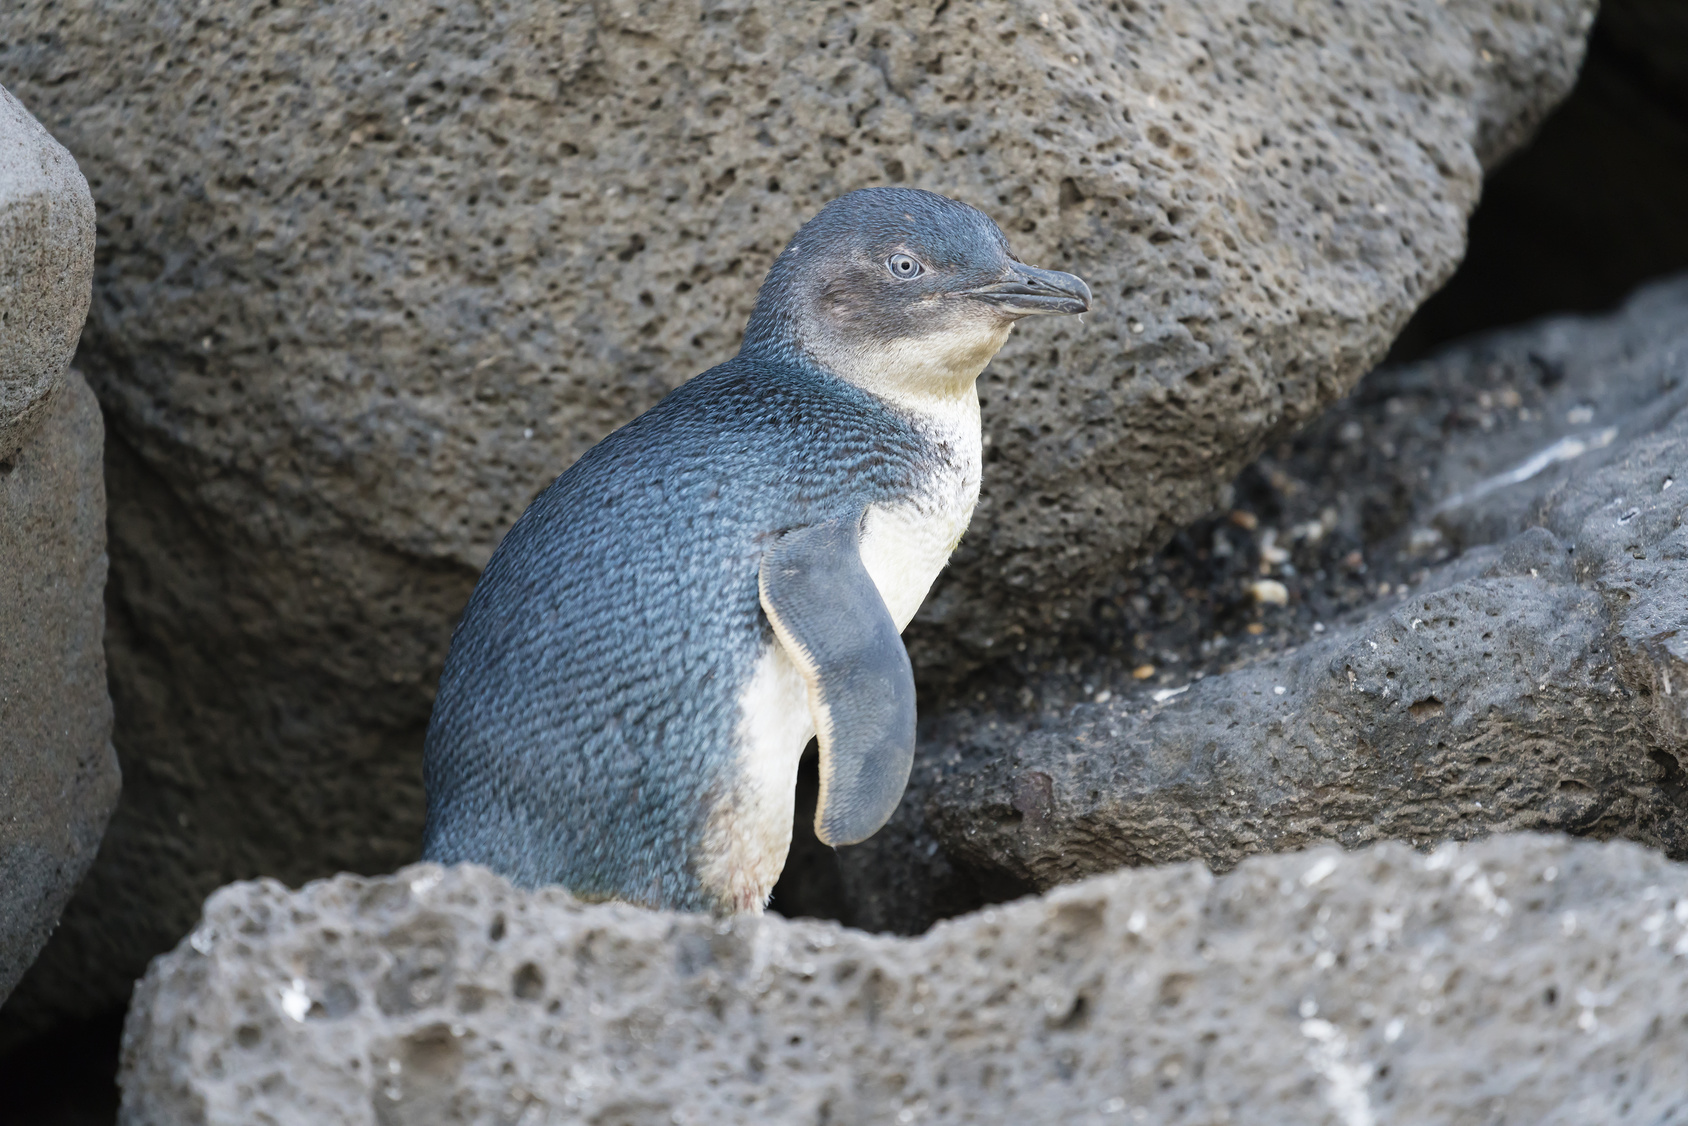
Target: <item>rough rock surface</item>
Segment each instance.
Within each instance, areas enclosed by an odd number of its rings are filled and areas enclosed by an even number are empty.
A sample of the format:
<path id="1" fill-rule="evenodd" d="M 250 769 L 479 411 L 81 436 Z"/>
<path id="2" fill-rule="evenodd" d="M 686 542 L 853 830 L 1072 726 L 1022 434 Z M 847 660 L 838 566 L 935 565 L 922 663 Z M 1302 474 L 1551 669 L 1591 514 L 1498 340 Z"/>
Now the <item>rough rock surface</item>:
<path id="1" fill-rule="evenodd" d="M 500 17 L 423 5 L 251 9 L 216 3 L 25 3 L 5 21 L 6 61 L 94 171 L 113 235 L 88 352 L 125 437 L 198 507 L 306 545 L 324 531 L 285 511 L 289 501 L 354 522 L 371 546 L 477 569 L 527 498 L 602 434 L 732 348 L 763 268 L 801 219 L 849 187 L 895 179 L 969 197 L 995 214 L 1028 259 L 1079 269 L 1104 297 L 1091 324 L 1027 333 L 986 382 L 994 467 L 971 549 L 938 611 L 984 641 L 1015 620 L 1073 609 L 1109 567 L 1203 510 L 1269 431 L 1309 417 L 1353 383 L 1457 261 L 1484 159 L 1499 159 L 1570 89 L 1594 6 L 1577 0 L 1452 4 L 1407 0 L 1337 10 L 1278 3 L 978 5 L 921 12 L 896 3 L 770 10 L 734 3 L 519 5 Z M 969 612 L 959 602 L 988 588 L 1016 605 Z"/>
<path id="2" fill-rule="evenodd" d="M 72 370 L 49 400 L 19 449 L 0 464 L 0 1002 L 4 1002 L 47 939 L 95 855 L 119 792 L 119 766 L 110 742 L 113 708 L 107 691 L 103 639 L 106 562 L 101 446 L 103 427 L 98 404 L 83 379 Z"/>
<path id="3" fill-rule="evenodd" d="M 1426 842 L 1517 828 L 1632 838 L 1688 857 L 1688 276 L 1641 292 L 1620 313 L 1601 319 L 1564 318 L 1479 339 L 1413 366 L 1378 372 L 1302 441 L 1323 466 L 1306 475 L 1324 486 L 1296 502 L 1309 517 L 1366 478 L 1401 508 L 1380 521 L 1366 558 L 1416 574 L 1362 608 L 1218 675 L 1165 677 L 1137 687 L 1125 668 L 1035 672 L 1021 691 L 1026 708 L 1000 697 L 955 710 L 927 725 L 916 782 L 887 835 L 841 854 L 858 924 L 915 930 L 965 898 L 971 880 L 986 899 L 1130 865 L 1198 857 L 1222 871 L 1247 854 L 1329 840 L 1353 847 L 1384 837 Z"/>
<path id="4" fill-rule="evenodd" d="M 88 312 L 94 260 L 95 217 L 92 196 L 75 160 L 5 88 L 0 86 L 0 463 L 11 459 L 50 406 L 50 400 L 63 382 Z"/>
<path id="5" fill-rule="evenodd" d="M 1103 297 L 1088 325 L 1039 326 L 1010 345 L 982 387 L 990 449 L 984 503 L 953 570 L 910 635 L 925 678 L 952 675 L 955 655 L 1085 607 L 1088 588 L 1197 511 L 1270 432 L 1308 417 L 1350 385 L 1457 260 L 1484 159 L 1497 160 L 1571 84 L 1594 0 L 1400 0 L 1343 8 L 1234 0 L 1141 4 L 760 6 L 728 2 L 519 3 L 500 9 L 414 3 L 250 7 L 215 0 L 20 2 L 0 13 L 0 64 L 89 168 L 108 233 L 84 359 L 112 423 L 112 675 L 130 788 L 90 895 L 66 917 L 64 957 L 49 951 L 39 985 L 116 999 L 148 954 L 176 940 L 211 887 L 262 871 L 295 881 L 340 868 L 387 869 L 413 855 L 422 806 L 416 750 L 452 621 L 492 546 L 530 496 L 591 443 L 691 374 L 731 354 L 763 269 L 802 218 L 845 189 L 899 180 L 968 198 L 998 218 L 1025 259 L 1079 271 Z"/>
<path id="6" fill-rule="evenodd" d="M 6 999 L 45 941 L 94 856 L 118 792 L 118 766 L 110 744 L 111 704 L 105 683 L 103 590 L 106 573 L 101 415 L 87 384 L 68 368 L 87 311 L 93 263 L 94 215 L 89 189 L 72 159 L 5 89 L 0 87 L 0 1003 Z"/>
<path id="7" fill-rule="evenodd" d="M 942 924 L 920 939 L 881 938 L 823 923 L 744 917 L 731 921 L 576 903 L 556 890 L 522 894 L 485 870 L 418 865 L 376 880 L 345 876 L 290 892 L 274 880 L 235 885 L 212 896 L 198 930 L 148 970 L 126 1027 L 121 1078 L 126 1126 L 268 1122 L 321 1124 L 580 1123 L 1241 1123 L 1294 1126 L 1497 1121 L 1568 1125 L 1675 1121 L 1685 1102 L 1681 1063 L 1688 1044 L 1688 869 L 1629 843 L 1599 844 L 1524 834 L 1421 854 L 1395 842 L 1347 855 L 1334 848 L 1252 859 L 1217 881 L 1198 863 L 1121 872 Z"/>

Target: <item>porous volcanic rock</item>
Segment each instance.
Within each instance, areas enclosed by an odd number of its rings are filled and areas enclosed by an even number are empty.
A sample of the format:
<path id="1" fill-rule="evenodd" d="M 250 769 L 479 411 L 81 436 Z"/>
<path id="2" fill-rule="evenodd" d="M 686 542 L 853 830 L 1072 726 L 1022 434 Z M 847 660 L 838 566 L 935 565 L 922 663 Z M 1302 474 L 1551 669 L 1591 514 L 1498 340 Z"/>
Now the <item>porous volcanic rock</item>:
<path id="1" fill-rule="evenodd" d="M 94 244 L 94 212 L 89 190 L 74 161 L 4 88 L 0 88 L 0 1003 L 4 1001 L 45 942 L 95 854 L 119 789 L 117 762 L 109 740 L 112 717 L 103 648 L 105 556 L 102 420 L 97 402 L 80 375 L 67 371 L 88 306 Z"/>
<path id="2" fill-rule="evenodd" d="M 122 997 L 146 956 L 179 938 L 210 888 L 262 872 L 295 881 L 344 868 L 384 871 L 414 855 L 422 810 L 417 750 L 451 626 L 482 563 L 528 499 L 585 448 L 692 374 L 732 354 L 762 272 L 802 219 L 846 189 L 897 181 L 967 198 L 998 219 L 1026 260 L 1078 271 L 1102 297 L 1089 323 L 1029 326 L 982 384 L 990 464 L 975 526 L 910 641 L 926 680 L 955 676 L 995 643 L 1079 613 L 1127 558 L 1201 511 L 1267 435 L 1309 417 L 1353 383 L 1457 261 L 1482 174 L 1572 83 L 1594 0 L 1396 1 L 1341 7 L 1235 0 L 1140 4 L 798 5 L 522 1 L 497 8 L 402 1 L 253 7 L 220 0 L 21 0 L 0 13 L 0 64 L 89 170 L 106 233 L 83 362 L 112 422 L 112 675 L 129 786 L 107 854 L 38 973 L 40 1012 Z"/>
<path id="3" fill-rule="evenodd" d="M 94 260 L 94 205 L 89 189 L 72 156 L 38 123 L 10 92 L 0 86 L 0 462 L 10 460 L 47 410 L 51 398 L 63 383 L 88 311 Z"/>
<path id="4" fill-rule="evenodd" d="M 1644 290 L 1609 318 L 1563 318 L 1478 339 L 1422 363 L 1374 373 L 1355 397 L 1302 437 L 1303 477 L 1318 483 L 1292 502 L 1312 525 L 1322 507 L 1330 524 L 1361 520 L 1363 482 L 1400 511 L 1373 511 L 1372 560 L 1387 593 L 1312 630 L 1307 609 L 1285 644 L 1246 652 L 1233 668 L 1133 684 L 1128 663 L 1028 673 L 1021 700 L 963 701 L 925 727 L 916 781 L 885 837 L 840 853 L 857 923 L 907 931 L 968 896 L 953 884 L 982 881 L 984 897 L 1052 885 L 1124 865 L 1197 858 L 1222 871 L 1248 854 L 1334 840 L 1350 848 L 1386 837 L 1427 842 L 1520 828 L 1628 837 L 1688 857 L 1688 276 Z M 1281 576 L 1286 594 L 1320 564 L 1317 554 Z"/>
<path id="5" fill-rule="evenodd" d="M 5 20 L 5 61 L 93 171 L 112 229 L 88 356 L 124 436 L 200 509 L 304 543 L 322 532 L 284 512 L 288 500 L 346 517 L 377 547 L 477 569 L 530 495 L 594 441 L 691 374 L 730 355 L 763 269 L 801 220 L 843 190 L 894 180 L 966 197 L 993 213 L 1027 259 L 1078 269 L 1103 296 L 1089 325 L 1040 326 L 1008 350 L 984 387 L 993 459 L 985 506 L 936 618 L 966 624 L 979 641 L 1079 605 L 1101 574 L 1203 510 L 1268 433 L 1312 416 L 1375 362 L 1411 311 L 1456 265 L 1484 161 L 1504 157 L 1571 86 L 1595 5 L 1575 0 L 1498 3 L 1397 0 L 1350 10 L 1252 3 L 986 5 L 918 13 L 902 4 L 764 10 L 750 4 L 519 4 L 493 19 L 471 8 L 365 4 L 310 10 L 88 1 L 20 4 Z M 986 589 L 1011 603 L 982 613 L 962 605 Z"/>
<path id="6" fill-rule="evenodd" d="M 1581 1126 L 1670 1119 L 1685 1098 L 1680 1063 L 1688 1048 L 1688 868 L 1627 842 L 1600 844 L 1523 833 L 1421 854 L 1400 843 L 1253 858 L 1217 881 L 1199 862 L 1125 871 L 945 923 L 916 940 L 869 935 L 824 923 L 744 916 L 730 921 L 575 902 L 559 891 L 519 892 L 483 869 L 415 866 L 385 878 L 338 877 L 291 892 L 275 881 L 236 884 L 213 895 L 197 930 L 147 971 L 126 1026 L 121 1079 L 125 1126 L 214 1124 L 691 1123 L 1239 1123 L 1308 1126 L 1497 1120 Z"/>

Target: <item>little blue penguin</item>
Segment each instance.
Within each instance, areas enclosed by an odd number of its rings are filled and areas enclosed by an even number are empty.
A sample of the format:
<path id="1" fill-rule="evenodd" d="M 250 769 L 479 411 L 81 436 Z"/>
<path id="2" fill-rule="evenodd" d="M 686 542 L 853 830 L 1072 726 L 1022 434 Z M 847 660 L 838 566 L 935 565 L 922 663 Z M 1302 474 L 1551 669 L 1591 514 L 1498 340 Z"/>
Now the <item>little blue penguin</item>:
<path id="1" fill-rule="evenodd" d="M 901 635 L 965 531 L 981 487 L 981 425 L 976 380 L 1021 317 L 1086 312 L 1092 296 L 1080 277 L 1018 263 L 998 226 L 974 207 L 922 190 L 884 187 L 857 190 L 834 200 L 799 230 L 765 276 L 736 357 L 691 379 L 588 451 L 535 499 L 495 550 L 454 633 L 425 741 L 426 859 L 483 864 L 526 886 L 558 883 L 580 898 L 722 914 L 762 910 L 786 861 L 800 756 L 818 737 L 819 787 L 815 832 L 829 846 L 859 842 L 881 828 L 898 804 L 912 768 L 916 686 Z"/>

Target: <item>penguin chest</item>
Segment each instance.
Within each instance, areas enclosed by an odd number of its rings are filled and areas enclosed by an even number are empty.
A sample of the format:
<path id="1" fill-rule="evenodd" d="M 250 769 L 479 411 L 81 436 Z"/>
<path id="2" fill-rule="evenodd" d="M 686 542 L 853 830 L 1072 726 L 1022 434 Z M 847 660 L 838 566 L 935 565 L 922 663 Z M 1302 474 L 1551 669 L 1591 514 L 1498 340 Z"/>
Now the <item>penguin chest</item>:
<path id="1" fill-rule="evenodd" d="M 980 484 L 981 452 L 976 399 L 970 418 L 957 419 L 958 425 L 944 428 L 938 448 L 946 455 L 935 467 L 923 487 L 903 499 L 869 506 L 864 516 L 859 550 L 862 562 L 901 632 L 918 610 L 965 532 L 977 502 Z"/>

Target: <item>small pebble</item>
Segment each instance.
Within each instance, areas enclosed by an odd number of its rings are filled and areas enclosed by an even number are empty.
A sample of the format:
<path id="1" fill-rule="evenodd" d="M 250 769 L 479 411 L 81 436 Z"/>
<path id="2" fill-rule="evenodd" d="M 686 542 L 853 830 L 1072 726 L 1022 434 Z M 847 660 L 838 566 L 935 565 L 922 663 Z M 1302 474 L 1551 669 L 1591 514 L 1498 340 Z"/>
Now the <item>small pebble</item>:
<path id="1" fill-rule="evenodd" d="M 1133 678 L 1137 680 L 1145 680 L 1151 678 L 1156 673 L 1156 667 L 1151 664 L 1143 664 L 1133 669 L 1132 674 Z"/>

